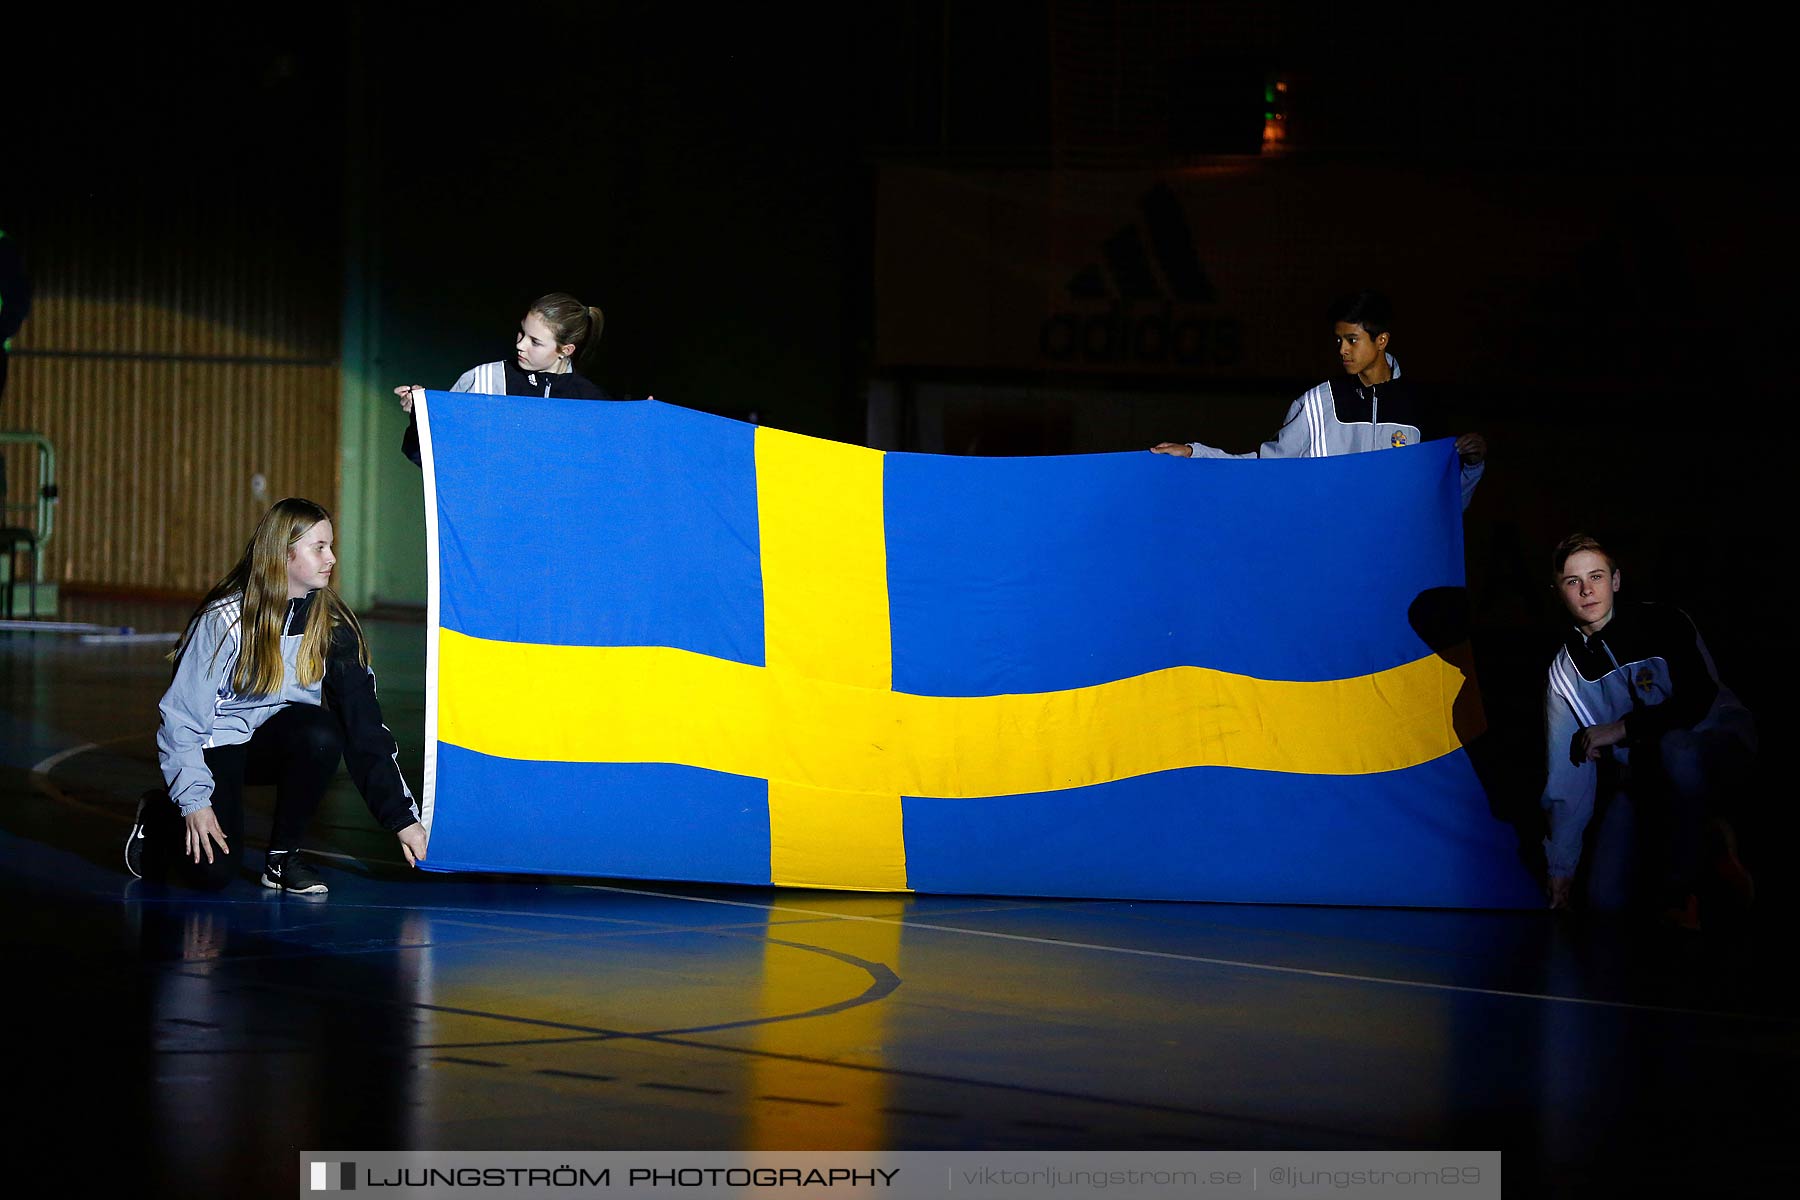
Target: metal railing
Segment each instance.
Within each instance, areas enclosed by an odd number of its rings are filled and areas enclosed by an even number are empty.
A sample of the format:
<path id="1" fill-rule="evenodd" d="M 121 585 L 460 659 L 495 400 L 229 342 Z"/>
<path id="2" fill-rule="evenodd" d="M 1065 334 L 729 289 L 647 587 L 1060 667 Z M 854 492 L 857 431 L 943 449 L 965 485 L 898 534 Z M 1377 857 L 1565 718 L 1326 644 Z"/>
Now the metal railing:
<path id="1" fill-rule="evenodd" d="M 55 507 L 58 497 L 55 479 L 55 451 L 49 439 L 43 434 L 24 431 L 0 431 L 0 444 L 14 444 L 35 445 L 38 450 L 38 480 L 31 502 L 15 505 L 8 502 L 0 513 L 0 525 L 12 525 L 7 514 L 16 511 L 35 514 L 34 529 L 38 545 L 42 547 L 53 534 Z"/>
<path id="2" fill-rule="evenodd" d="M 43 583 L 44 565 L 43 549 L 54 532 L 54 517 L 58 494 L 55 479 L 55 453 L 51 441 L 41 433 L 21 431 L 0 431 L 0 445 L 13 444 L 36 445 L 38 461 L 37 481 L 30 502 L 14 505 L 0 495 L 0 528 L 21 530 L 32 537 L 30 541 L 2 536 L 6 543 L 0 546 L 0 577 L 0 585 L 6 589 L 4 610 L 11 612 L 12 591 L 15 581 L 13 570 L 14 555 L 21 547 L 30 551 L 32 562 L 32 610 L 35 615 L 37 609 L 36 586 Z M 32 524 L 13 523 L 11 515 L 15 513 L 32 516 Z"/>

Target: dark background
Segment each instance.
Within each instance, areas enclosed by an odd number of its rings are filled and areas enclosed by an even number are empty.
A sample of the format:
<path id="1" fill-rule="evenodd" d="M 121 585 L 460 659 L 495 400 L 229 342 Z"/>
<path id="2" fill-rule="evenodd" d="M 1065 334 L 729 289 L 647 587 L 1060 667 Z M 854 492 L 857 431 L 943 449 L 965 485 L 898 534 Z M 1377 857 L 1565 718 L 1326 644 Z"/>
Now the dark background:
<path id="1" fill-rule="evenodd" d="M 1309 3 L 914 3 L 731 6 L 545 1 L 526 9 L 330 3 L 263 9 L 201 5 L 172 13 L 99 14 L 45 5 L 17 6 L 4 23 L 6 219 L 25 236 L 78 201 L 113 196 L 153 232 L 198 197 L 224 190 L 283 215 L 294 239 L 340 255 L 348 221 L 380 248 L 382 275 L 419 338 L 450 340 L 465 327 L 509 329 L 519 306 L 555 281 L 610 310 L 603 374 L 623 392 L 707 396 L 714 380 L 770 379 L 793 428 L 856 440 L 870 349 L 872 174 L 881 163 L 1032 167 L 1105 163 L 1152 168 L 1256 147 L 1264 76 L 1289 78 L 1289 145 L 1304 155 L 1538 176 L 1677 175 L 1748 196 L 1776 188 L 1787 113 L 1772 39 L 1735 12 L 1671 21 L 1640 5 L 1395 5 L 1335 11 Z M 1751 389 L 1775 385 L 1781 324 L 1770 295 L 1694 293 L 1681 265 L 1687 245 L 1728 235 L 1745 283 L 1778 279 L 1792 248 L 1786 229 L 1694 230 L 1675 223 L 1648 228 L 1594 261 L 1577 294 L 1524 297 L 1513 322 L 1488 335 L 1628 390 Z M 1368 239 L 1398 247 L 1481 237 L 1481 230 L 1369 228 Z M 1548 309 L 1589 315 L 1579 345 L 1542 345 Z M 1094 45 L 1083 59 L 1068 44 L 1090 30 Z"/>

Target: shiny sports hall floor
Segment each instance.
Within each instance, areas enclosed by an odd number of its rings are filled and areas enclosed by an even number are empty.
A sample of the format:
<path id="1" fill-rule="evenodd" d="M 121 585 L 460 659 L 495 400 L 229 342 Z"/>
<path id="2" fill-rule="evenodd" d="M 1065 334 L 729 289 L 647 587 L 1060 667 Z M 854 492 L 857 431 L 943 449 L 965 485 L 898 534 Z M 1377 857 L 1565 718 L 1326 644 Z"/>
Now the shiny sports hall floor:
<path id="1" fill-rule="evenodd" d="M 83 642 L 70 634 L 0 633 L 0 882 L 11 1027 L 9 1142 L 45 1183 L 79 1177 L 157 1195 L 290 1194 L 299 1150 L 820 1148 L 1501 1149 L 1508 1194 L 1600 1195 L 1644 1188 L 1751 1195 L 1793 1163 L 1800 1024 L 1785 968 L 1792 941 L 1791 906 L 1766 902 L 1740 923 L 1692 937 L 1587 917 L 1508 913 L 854 895 L 646 883 L 410 873 L 341 774 L 313 829 L 329 898 L 280 897 L 247 878 L 212 896 L 131 881 L 119 853 L 137 794 L 158 781 L 152 741 L 167 645 Z M 419 778 L 424 636 L 418 623 L 369 622 L 384 704 L 410 780 Z M 186 615 L 179 607 L 66 601 L 64 617 L 173 632 Z M 252 791 L 249 837 L 266 831 L 266 792 Z"/>

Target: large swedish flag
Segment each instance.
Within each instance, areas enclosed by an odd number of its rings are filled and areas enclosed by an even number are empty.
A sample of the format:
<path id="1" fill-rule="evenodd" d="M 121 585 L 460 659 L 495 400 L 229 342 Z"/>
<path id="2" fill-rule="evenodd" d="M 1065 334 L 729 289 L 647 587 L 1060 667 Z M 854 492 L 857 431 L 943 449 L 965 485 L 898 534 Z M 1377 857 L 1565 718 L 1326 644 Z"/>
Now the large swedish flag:
<path id="1" fill-rule="evenodd" d="M 759 428 L 652 402 L 596 403 L 431 392 L 421 410 L 432 574 L 425 800 L 432 867 L 881 890 L 1250 901 L 1487 906 L 1531 902 L 1509 828 L 1495 821 L 1463 750 L 1474 683 L 1416 629 L 1420 601 L 1463 583 L 1456 461 L 1447 443 L 1324 460 L 1187 462 L 1142 453 L 1002 460 L 891 454 Z"/>

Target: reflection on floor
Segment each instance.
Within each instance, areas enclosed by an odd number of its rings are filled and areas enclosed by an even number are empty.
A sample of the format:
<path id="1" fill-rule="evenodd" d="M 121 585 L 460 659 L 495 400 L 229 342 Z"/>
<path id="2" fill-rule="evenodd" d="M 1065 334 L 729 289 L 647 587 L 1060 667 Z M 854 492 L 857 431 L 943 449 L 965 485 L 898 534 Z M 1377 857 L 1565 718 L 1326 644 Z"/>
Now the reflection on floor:
<path id="1" fill-rule="evenodd" d="M 1771 915 L 1685 941 L 1628 925 L 1520 914 L 902 897 L 410 873 L 342 779 L 314 827 L 329 898 L 280 897 L 246 877 L 216 896 L 129 881 L 119 851 L 136 795 L 157 780 L 152 739 L 166 645 L 82 642 L 70 635 L 0 634 L 0 863 L 19 1066 L 10 1072 L 15 1146 L 156 1194 L 235 1195 L 293 1188 L 298 1151 L 404 1148 L 1501 1148 L 1510 1191 L 1594 1195 L 1646 1183 L 1698 1190 L 1727 1161 L 1745 1186 L 1773 1178 L 1792 1133 L 1800 1022 L 1780 976 Z M 384 704 L 415 780 L 422 718 L 423 632 L 417 624 L 370 623 Z M 179 627 L 179 609 L 90 605 L 84 618 L 146 630 Z"/>

